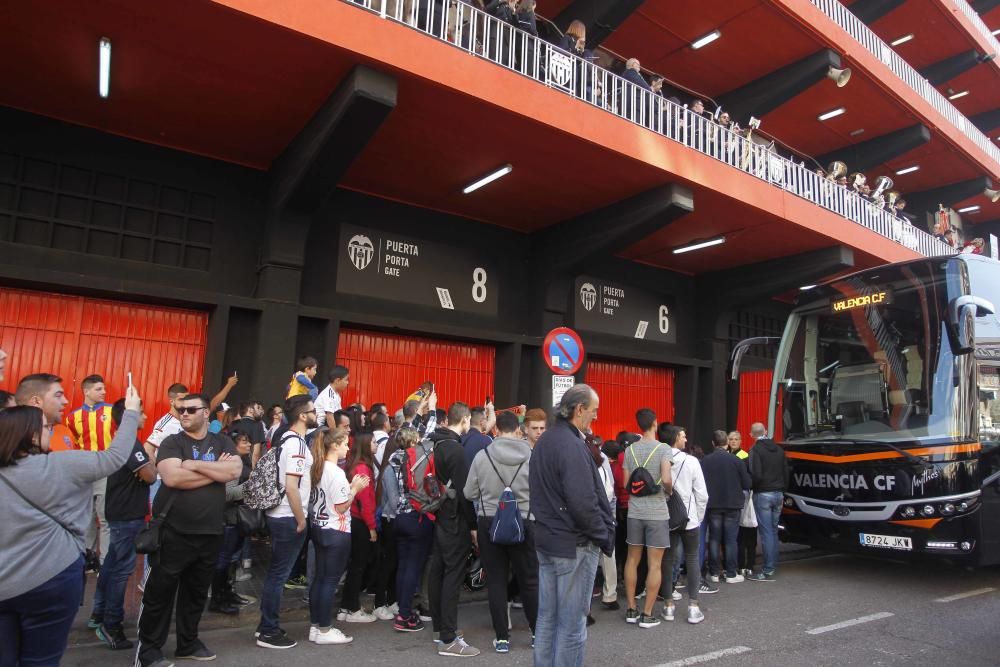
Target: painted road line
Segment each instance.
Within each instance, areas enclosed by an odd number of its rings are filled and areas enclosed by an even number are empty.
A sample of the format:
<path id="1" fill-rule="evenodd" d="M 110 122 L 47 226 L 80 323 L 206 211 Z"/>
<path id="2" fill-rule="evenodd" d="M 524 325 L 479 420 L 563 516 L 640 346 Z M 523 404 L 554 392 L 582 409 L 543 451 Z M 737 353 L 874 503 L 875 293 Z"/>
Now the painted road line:
<path id="1" fill-rule="evenodd" d="M 970 591 L 936 599 L 935 602 L 942 603 L 947 603 L 992 592 L 997 589 L 990 587 L 985 588 L 977 589 Z"/>
<path id="2" fill-rule="evenodd" d="M 683 667 L 712 661 L 720 658 L 737 655 L 751 651 L 751 647 L 741 646 L 736 646 L 707 653 L 657 665 L 654 667 Z"/>
<path id="3" fill-rule="evenodd" d="M 880 612 L 871 615 L 855 618 L 831 625 L 810 629 L 805 633 L 815 635 L 837 630 L 848 627 L 890 617 L 895 615 L 889 612 Z"/>

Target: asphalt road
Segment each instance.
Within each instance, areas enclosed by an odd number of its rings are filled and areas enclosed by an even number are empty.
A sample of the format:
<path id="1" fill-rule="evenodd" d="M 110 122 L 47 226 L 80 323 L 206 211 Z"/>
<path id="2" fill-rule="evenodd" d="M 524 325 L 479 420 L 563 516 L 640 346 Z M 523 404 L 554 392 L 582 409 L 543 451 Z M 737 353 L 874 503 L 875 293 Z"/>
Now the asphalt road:
<path id="1" fill-rule="evenodd" d="M 720 584 L 720 593 L 702 598 L 706 620 L 698 626 L 685 623 L 686 601 L 678 602 L 678 620 L 648 630 L 624 623 L 624 611 L 612 612 L 596 609 L 597 624 L 590 628 L 586 664 L 631 667 L 669 667 L 694 664 L 727 665 L 839 665 L 999 665 L 1000 653 L 1000 567 L 970 571 L 926 563 L 910 564 L 837 555 L 827 555 L 781 564 L 775 583 Z M 437 655 L 430 629 L 413 634 L 394 633 L 388 621 L 365 625 L 339 624 L 355 641 L 348 646 L 317 646 L 303 640 L 294 649 L 279 651 L 257 648 L 248 628 L 227 628 L 204 632 L 203 641 L 220 656 L 213 664 L 249 667 L 336 664 L 439 664 L 454 661 Z M 515 615 L 510 654 L 494 654 L 487 605 L 482 601 L 460 606 L 460 624 L 468 642 L 484 651 L 480 657 L 471 659 L 477 665 L 531 665 L 530 637 L 524 617 Z M 97 642 L 72 647 L 65 655 L 64 666 L 131 665 L 133 652 L 113 653 Z M 305 622 L 283 623 L 292 636 L 302 640 L 309 627 Z M 164 648 L 172 655 L 173 637 Z"/>

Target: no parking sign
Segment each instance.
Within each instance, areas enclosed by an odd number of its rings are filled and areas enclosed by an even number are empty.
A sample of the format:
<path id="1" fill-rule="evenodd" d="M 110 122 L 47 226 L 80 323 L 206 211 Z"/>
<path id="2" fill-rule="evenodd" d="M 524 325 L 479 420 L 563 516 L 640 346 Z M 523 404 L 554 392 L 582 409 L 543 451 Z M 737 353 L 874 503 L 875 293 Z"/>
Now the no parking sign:
<path id="1" fill-rule="evenodd" d="M 553 373 L 560 375 L 574 375 L 582 365 L 585 354 L 584 347 L 578 334 L 570 328 L 561 327 L 552 330 L 546 335 L 542 347 L 542 353 L 546 364 Z"/>

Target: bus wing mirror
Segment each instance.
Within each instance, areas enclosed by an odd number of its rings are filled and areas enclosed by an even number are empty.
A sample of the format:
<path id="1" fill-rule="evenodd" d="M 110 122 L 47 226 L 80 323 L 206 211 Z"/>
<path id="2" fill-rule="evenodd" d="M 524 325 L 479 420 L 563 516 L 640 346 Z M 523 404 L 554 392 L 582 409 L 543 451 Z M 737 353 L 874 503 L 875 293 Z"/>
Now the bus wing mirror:
<path id="1" fill-rule="evenodd" d="M 974 350 L 974 318 L 987 316 L 995 313 L 995 308 L 991 301 L 971 295 L 963 295 L 952 300 L 949 306 L 949 317 L 953 351 L 957 354 L 966 354 Z"/>
<path id="2" fill-rule="evenodd" d="M 741 360 L 751 346 L 758 345 L 774 345 L 780 342 L 780 337 L 754 337 L 741 340 L 735 345 L 731 354 L 730 364 L 731 368 L 731 380 L 738 380 Z"/>

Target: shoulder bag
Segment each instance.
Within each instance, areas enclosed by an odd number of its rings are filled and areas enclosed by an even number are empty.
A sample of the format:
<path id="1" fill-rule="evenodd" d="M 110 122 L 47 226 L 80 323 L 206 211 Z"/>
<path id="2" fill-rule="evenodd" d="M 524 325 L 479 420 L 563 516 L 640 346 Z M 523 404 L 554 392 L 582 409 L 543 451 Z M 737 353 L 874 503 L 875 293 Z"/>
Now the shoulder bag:
<path id="1" fill-rule="evenodd" d="M 689 519 L 689 516 L 686 505 L 680 494 L 674 489 L 668 499 L 669 525 L 669 530 L 672 532 L 685 529 Z M 686 464 L 687 456 L 685 458 L 677 472 L 677 478 L 680 478 L 684 465 Z"/>
<path id="2" fill-rule="evenodd" d="M 161 532 L 162 526 L 173 503 L 176 496 L 175 489 L 168 489 L 170 496 L 160 515 L 152 517 L 144 528 L 136 534 L 134 541 L 136 553 L 141 554 L 153 554 L 159 551 L 161 544 Z"/>

